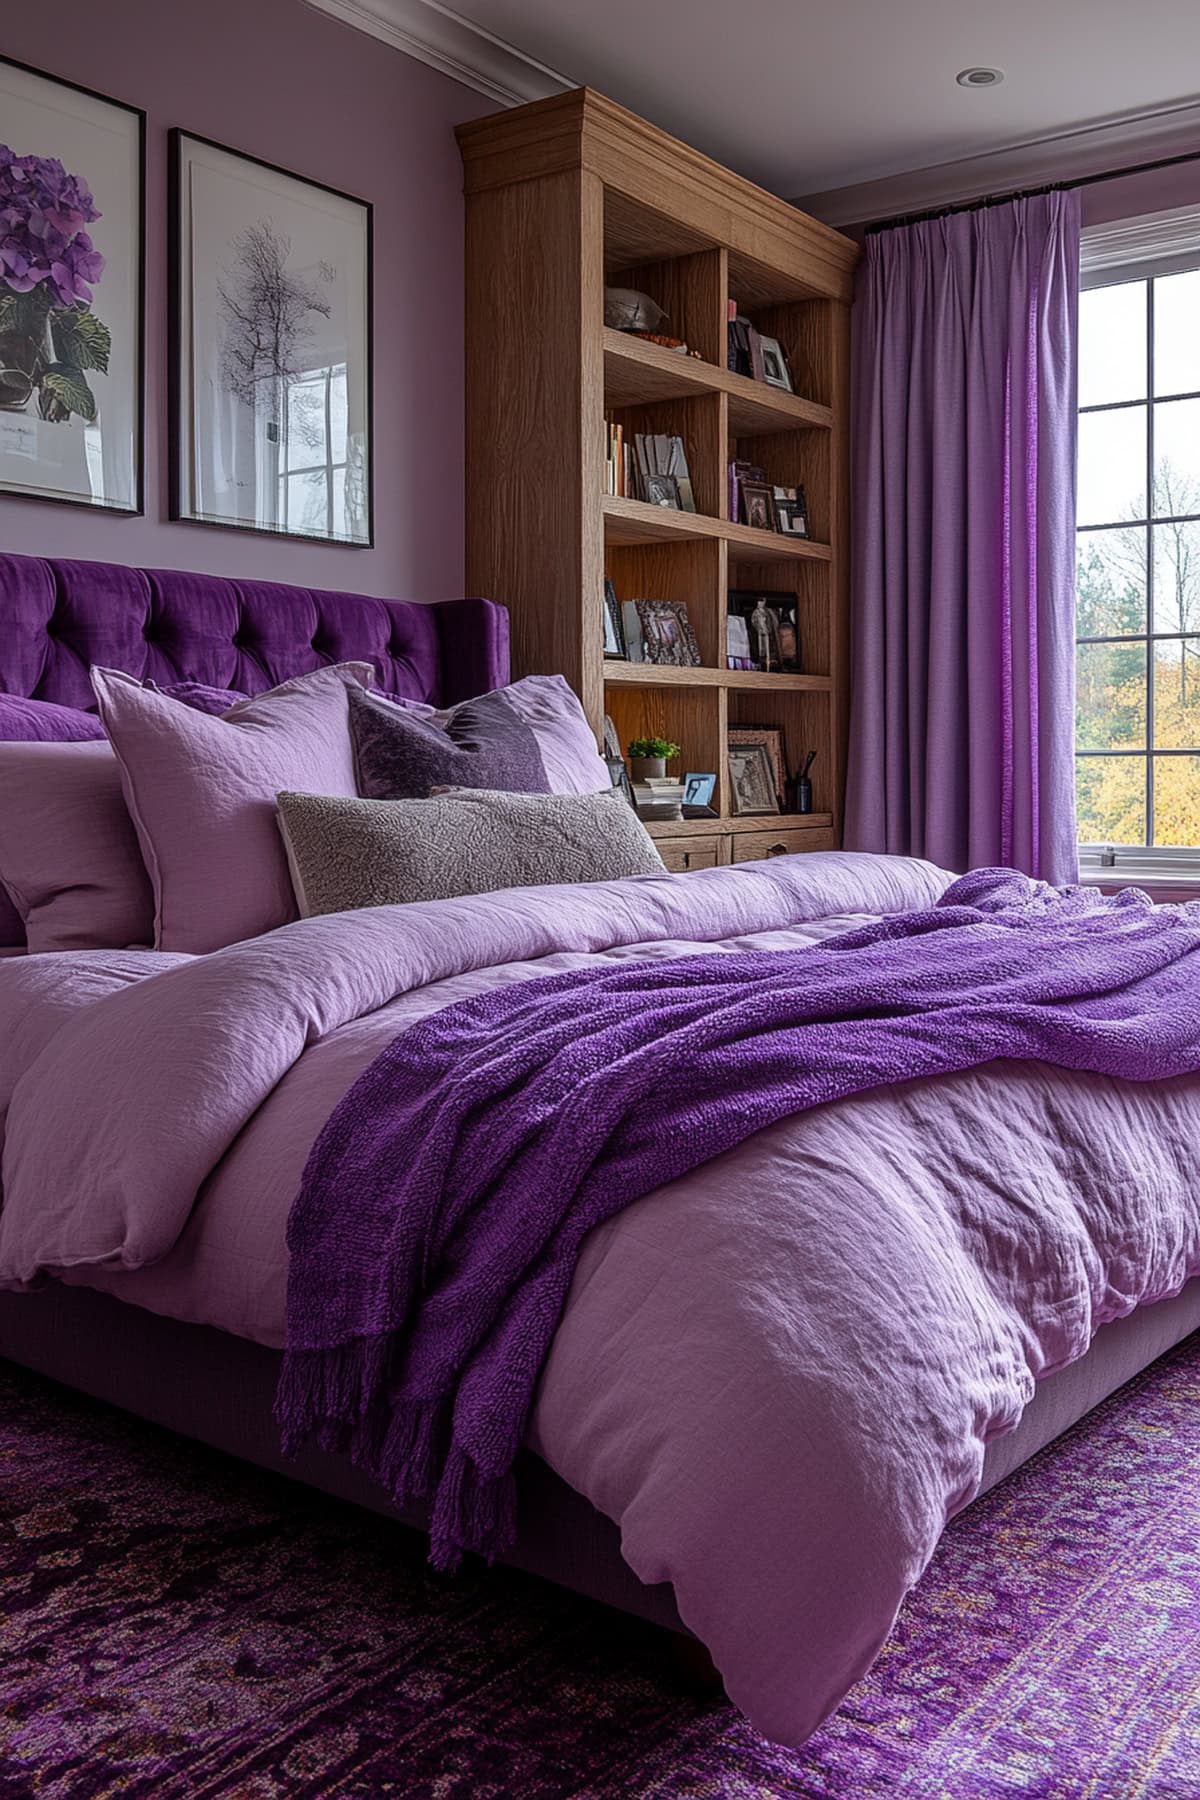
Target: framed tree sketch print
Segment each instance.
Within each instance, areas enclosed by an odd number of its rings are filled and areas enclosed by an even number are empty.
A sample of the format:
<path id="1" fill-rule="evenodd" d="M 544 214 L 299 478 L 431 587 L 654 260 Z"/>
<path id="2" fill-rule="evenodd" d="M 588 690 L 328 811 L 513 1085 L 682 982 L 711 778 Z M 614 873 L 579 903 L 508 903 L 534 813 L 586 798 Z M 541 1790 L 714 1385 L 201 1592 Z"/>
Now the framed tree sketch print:
<path id="1" fill-rule="evenodd" d="M 144 253 L 143 213 L 145 114 L 131 107 L 0 57 L 0 492 L 134 513 L 142 511 L 142 385 Z"/>
<path id="2" fill-rule="evenodd" d="M 185 520 L 361 546 L 372 544 L 371 317 L 371 205 L 177 129 L 171 133 L 172 394 L 172 517 Z"/>

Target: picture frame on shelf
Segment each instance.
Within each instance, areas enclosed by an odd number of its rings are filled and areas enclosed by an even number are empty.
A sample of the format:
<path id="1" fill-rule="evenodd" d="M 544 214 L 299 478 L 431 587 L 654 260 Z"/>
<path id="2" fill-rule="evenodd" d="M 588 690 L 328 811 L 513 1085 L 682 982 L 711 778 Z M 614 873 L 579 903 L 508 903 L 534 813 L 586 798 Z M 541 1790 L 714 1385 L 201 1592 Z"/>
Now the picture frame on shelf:
<path id="1" fill-rule="evenodd" d="M 620 755 L 614 756 L 606 755 L 605 760 L 612 782 L 613 787 L 620 791 L 632 809 L 637 813 L 637 803 L 624 759 Z"/>
<path id="2" fill-rule="evenodd" d="M 780 809 L 774 786 L 774 772 L 769 751 L 764 743 L 753 743 L 744 745 L 729 744 L 726 753 L 729 771 L 732 811 L 735 816 L 778 814 Z"/>
<path id="3" fill-rule="evenodd" d="M 0 492 L 136 516 L 144 511 L 145 114 L 141 109 L 0 56 L 0 231 L 6 250 L 0 261 Z"/>
<path id="4" fill-rule="evenodd" d="M 606 761 L 616 760 L 623 761 L 620 737 L 614 721 L 611 716 L 606 713 L 603 719 L 602 735 L 603 745 L 602 753 Z"/>
<path id="5" fill-rule="evenodd" d="M 781 534 L 808 539 L 810 533 L 807 499 L 803 485 L 792 488 L 776 486 L 774 490 L 774 505 L 777 529 Z"/>
<path id="6" fill-rule="evenodd" d="M 373 546 L 372 263 L 373 208 L 369 202 L 183 130 L 170 132 L 171 518 L 364 549 Z"/>
<path id="7" fill-rule="evenodd" d="M 717 778 L 715 774 L 703 773 L 685 773 L 683 802 L 685 806 L 712 807 Z"/>
<path id="8" fill-rule="evenodd" d="M 614 585 L 610 579 L 606 579 L 604 585 L 604 626 L 603 653 L 605 658 L 611 660 L 628 660 L 628 650 L 625 637 L 621 606 L 616 594 Z"/>
<path id="9" fill-rule="evenodd" d="M 659 666 L 698 667 L 701 663 L 700 650 L 690 621 L 686 602 L 643 599 L 634 602 L 641 625 L 645 662 Z"/>
<path id="10" fill-rule="evenodd" d="M 743 522 L 753 528 L 773 532 L 776 528 L 774 498 L 772 487 L 765 482 L 744 480 L 739 483 Z"/>
<path id="11" fill-rule="evenodd" d="M 766 590 L 730 589 L 727 598 L 727 657 L 732 668 L 740 665 L 731 646 L 745 642 L 750 668 L 759 673 L 802 673 L 802 651 L 798 621 L 798 595 L 794 592 Z M 735 619 L 744 622 L 745 640 L 735 626 Z"/>
<path id="12" fill-rule="evenodd" d="M 678 510 L 684 510 L 679 481 L 675 474 L 651 473 L 644 477 L 645 496 L 646 502 L 653 506 Z"/>
<path id="13" fill-rule="evenodd" d="M 760 334 L 760 345 L 762 360 L 762 380 L 768 385 L 789 393 L 794 392 L 790 370 L 785 352 L 778 339 Z"/>
<path id="14" fill-rule="evenodd" d="M 784 732 L 782 727 L 775 725 L 745 725 L 738 723 L 728 726 L 727 741 L 730 748 L 743 748 L 761 745 L 765 748 L 770 759 L 775 793 L 779 809 L 783 808 L 787 781 Z"/>

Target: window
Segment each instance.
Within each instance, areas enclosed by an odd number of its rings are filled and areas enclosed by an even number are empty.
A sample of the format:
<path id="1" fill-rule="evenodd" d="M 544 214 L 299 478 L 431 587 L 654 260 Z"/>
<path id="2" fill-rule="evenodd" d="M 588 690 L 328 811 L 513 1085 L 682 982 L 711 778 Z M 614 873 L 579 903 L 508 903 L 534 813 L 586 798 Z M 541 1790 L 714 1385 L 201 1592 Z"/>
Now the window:
<path id="1" fill-rule="evenodd" d="M 1110 270 L 1106 285 L 1084 289 L 1080 306 L 1077 587 L 1077 798 L 1083 863 L 1139 861 L 1162 866 L 1200 858 L 1200 329 L 1199 267 L 1128 280 Z M 1200 243 L 1191 259 L 1200 266 Z"/>
<path id="2" fill-rule="evenodd" d="M 351 478 L 348 460 L 347 403 L 347 371 L 344 363 L 304 372 L 285 389 L 286 427 L 283 433 L 278 477 L 279 491 L 278 522 L 284 530 L 341 537 L 346 535 L 347 485 Z"/>

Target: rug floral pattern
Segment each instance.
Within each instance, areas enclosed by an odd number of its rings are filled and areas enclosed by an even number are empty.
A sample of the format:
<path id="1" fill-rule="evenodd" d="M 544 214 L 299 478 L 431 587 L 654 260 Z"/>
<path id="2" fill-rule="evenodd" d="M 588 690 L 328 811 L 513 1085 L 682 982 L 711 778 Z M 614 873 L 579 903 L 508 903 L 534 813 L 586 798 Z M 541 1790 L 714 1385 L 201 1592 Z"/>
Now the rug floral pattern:
<path id="1" fill-rule="evenodd" d="M 695 1699 L 664 1671 L 653 1630 L 503 1570 L 444 1580 L 426 1570 L 419 1540 L 383 1521 L 257 1472 L 0 1364 L 0 1800 L 611 1800 L 1199 1800 L 1200 1783 L 1200 1337 L 1166 1359 L 952 1525 L 882 1658 L 815 1740 L 798 1753 L 765 1744 L 729 1706 Z"/>

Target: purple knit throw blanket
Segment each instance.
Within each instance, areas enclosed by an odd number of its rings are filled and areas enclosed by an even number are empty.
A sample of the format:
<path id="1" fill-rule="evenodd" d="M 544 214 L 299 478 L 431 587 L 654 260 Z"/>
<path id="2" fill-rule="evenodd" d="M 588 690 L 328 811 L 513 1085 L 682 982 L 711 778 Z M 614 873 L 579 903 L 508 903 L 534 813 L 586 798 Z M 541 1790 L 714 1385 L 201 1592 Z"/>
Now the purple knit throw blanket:
<path id="1" fill-rule="evenodd" d="M 326 1446 L 348 1450 L 400 1503 L 431 1497 L 432 1561 L 453 1568 L 465 1549 L 495 1554 L 514 1537 L 513 1465 L 585 1234 L 626 1206 L 787 1115 L 866 1089 L 1016 1057 L 1143 1082 L 1200 1070 L 1200 907 L 1154 907 L 1133 892 L 1109 902 L 1081 889 L 1059 891 L 995 869 L 960 878 L 934 909 L 897 916 L 807 949 L 605 963 L 496 989 L 413 1024 L 382 1052 L 338 1105 L 312 1150 L 289 1221 L 288 1340 L 275 1409 L 289 1453 L 314 1431 Z"/>

